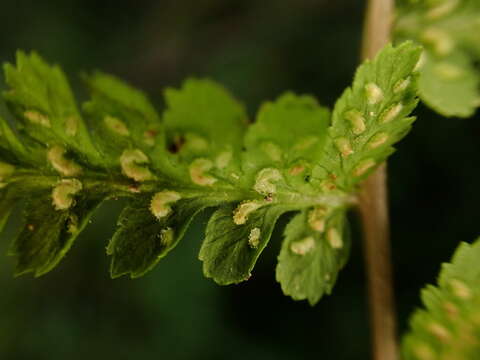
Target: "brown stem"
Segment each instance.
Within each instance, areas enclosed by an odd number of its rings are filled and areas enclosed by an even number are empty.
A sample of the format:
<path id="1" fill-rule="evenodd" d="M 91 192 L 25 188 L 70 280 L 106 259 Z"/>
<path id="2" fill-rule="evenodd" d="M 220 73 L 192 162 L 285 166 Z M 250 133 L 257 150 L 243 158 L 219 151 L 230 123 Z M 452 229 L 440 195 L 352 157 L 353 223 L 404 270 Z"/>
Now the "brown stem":
<path id="1" fill-rule="evenodd" d="M 371 318 L 373 359 L 378 360 L 398 360 L 395 312 L 390 254 L 387 183 L 387 168 L 384 164 L 363 183 L 360 193 L 360 202 L 359 206 L 363 226 L 364 238 L 364 253 L 368 282 L 369 303 Z M 365 59 L 374 57 L 378 51 L 390 41 L 390 30 L 393 16 L 394 0 L 368 0 L 362 48 L 362 58 Z"/>

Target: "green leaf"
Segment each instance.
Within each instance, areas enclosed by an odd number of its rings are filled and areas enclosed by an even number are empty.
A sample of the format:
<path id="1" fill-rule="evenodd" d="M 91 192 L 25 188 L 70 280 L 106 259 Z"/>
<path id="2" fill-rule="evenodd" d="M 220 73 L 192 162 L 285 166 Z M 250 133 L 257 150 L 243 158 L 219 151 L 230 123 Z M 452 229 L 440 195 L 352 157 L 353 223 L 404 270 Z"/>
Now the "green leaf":
<path id="1" fill-rule="evenodd" d="M 15 191 L 11 191 L 11 189 L 2 189 L 0 193 L 0 233 L 2 232 L 9 218 L 11 213 L 15 206 L 18 200 L 18 197 Z"/>
<path id="2" fill-rule="evenodd" d="M 17 261 L 15 275 L 21 275 L 31 272 L 37 277 L 42 275 L 53 269 L 66 254 L 73 244 L 74 240 L 87 224 L 93 212 L 104 199 L 104 195 L 98 192 L 93 195 L 82 193 L 76 200 L 76 205 L 69 209 L 61 210 L 55 208 L 50 194 L 36 195 L 29 202 L 25 210 L 26 216 L 25 223 L 19 235 L 15 240 L 8 254 L 16 257 Z"/>
<path id="3" fill-rule="evenodd" d="M 233 221 L 235 206 L 229 205 L 221 208 L 213 214 L 208 223 L 206 230 L 206 236 L 199 254 L 199 259 L 203 261 L 203 267 L 204 275 L 211 278 L 219 284 L 225 285 L 242 282 L 249 279 L 254 266 L 263 249 L 267 246 L 276 222 L 280 215 L 289 210 L 281 206 L 265 206 L 250 213 L 245 223 L 237 224 Z"/>
<path id="4" fill-rule="evenodd" d="M 0 150 L 3 154 L 3 158 L 10 158 L 9 160 L 17 159 L 17 157 L 26 158 L 28 159 L 27 150 L 24 145 L 20 142 L 18 138 L 13 132 L 6 120 L 0 117 L 0 137 L 1 141 L 0 146 Z"/>
<path id="5" fill-rule="evenodd" d="M 421 99 L 429 106 L 442 115 L 449 116 L 468 117 L 472 115 L 480 104 L 480 70 L 478 66 L 480 59 L 480 39 L 477 35 L 480 31 L 480 3 L 475 0 L 440 0 L 419 2 L 409 1 L 404 1 L 398 5 L 395 28 L 395 41 L 413 40 L 424 46 L 425 50 L 419 68 L 421 75 L 419 83 L 419 91 Z"/>
<path id="6" fill-rule="evenodd" d="M 239 103 L 221 86 L 209 80 L 187 79 L 179 90 L 171 88 L 165 89 L 165 101 L 168 107 L 163 116 L 168 139 L 168 143 L 175 159 L 180 167 L 190 166 L 195 168 L 197 163 L 215 177 L 213 183 L 220 179 L 220 183 L 234 183 L 238 180 L 240 167 L 240 153 L 242 149 L 242 141 L 247 122 L 247 117 L 243 106 Z M 189 175 L 194 184 L 202 186 L 211 185 L 212 181 L 203 182 L 201 178 Z M 177 178 L 183 176 L 177 174 Z"/>
<path id="7" fill-rule="evenodd" d="M 168 212 L 163 216 L 158 218 L 154 216 L 152 210 L 153 205 L 152 193 L 151 197 L 135 201 L 127 206 L 120 215 L 119 226 L 107 249 L 107 253 L 112 256 L 110 272 L 113 278 L 128 274 L 133 278 L 140 277 L 153 268 L 158 262 L 162 258 L 177 245 L 187 230 L 190 223 L 198 213 L 207 207 L 218 205 L 220 201 L 218 199 L 198 198 L 179 199 L 171 205 L 171 210 L 166 210 L 162 206 L 161 210 Z"/>
<path id="8" fill-rule="evenodd" d="M 415 106 L 416 77 L 413 69 L 418 60 L 419 48 L 408 43 L 396 48 L 388 47 L 375 59 L 360 67 L 352 88 L 347 90 L 338 102 L 332 115 L 312 97 L 287 93 L 275 101 L 262 106 L 255 123 L 249 129 L 245 109 L 222 87 L 208 80 L 188 79 L 179 90 L 167 89 L 165 93 L 166 112 L 158 116 L 146 95 L 112 76 L 97 72 L 84 77 L 92 98 L 83 105 L 86 123 L 78 110 L 65 77 L 58 67 L 47 65 L 37 54 L 27 55 L 19 52 L 17 66 L 6 65 L 7 81 L 11 88 L 4 95 L 14 116 L 12 125 L 0 119 L 0 227 L 4 225 L 12 206 L 27 199 L 26 224 L 13 244 L 11 253 L 17 257 L 17 274 L 32 273 L 38 276 L 50 271 L 67 252 L 97 206 L 105 199 L 125 197 L 130 200 L 120 216 L 118 229 L 106 250 L 112 256 L 111 276 L 142 276 L 178 244 L 195 215 L 206 207 L 217 207 L 209 221 L 200 254 L 205 275 L 222 284 L 236 283 L 248 279 L 259 256 L 268 243 L 277 220 L 284 212 L 301 211 L 288 226 L 276 276 L 285 292 L 296 299 L 307 299 L 313 304 L 325 293 L 329 293 L 348 255 L 348 242 L 345 213 L 355 202 L 355 185 L 392 152 L 392 145 L 406 134 L 413 120 L 407 116 Z M 305 251 L 296 243 L 306 238 L 315 248 L 302 256 L 289 250 Z"/>
<path id="9" fill-rule="evenodd" d="M 407 42 L 397 47 L 387 46 L 371 61 L 367 61 L 360 66 L 356 72 L 352 87 L 347 89 L 336 103 L 332 114 L 332 124 L 329 130 L 329 138 L 326 148 L 325 160 L 322 164 L 330 179 L 334 179 L 337 187 L 350 192 L 355 185 L 364 179 L 394 151 L 392 145 L 402 139 L 409 131 L 414 118 L 408 116 L 417 105 L 416 92 L 416 80 L 417 76 L 414 69 L 420 57 L 421 48 L 409 42 Z"/>
<path id="10" fill-rule="evenodd" d="M 90 75 L 85 75 L 83 78 L 88 86 L 94 98 L 99 98 L 107 103 L 105 105 L 117 106 L 124 110 L 128 109 L 141 115 L 141 127 L 145 127 L 153 123 L 159 122 L 159 116 L 147 96 L 147 95 L 122 81 L 114 76 L 97 71 Z M 134 124 L 131 119 L 126 118 L 125 121 L 129 122 L 134 127 L 139 124 Z"/>
<path id="11" fill-rule="evenodd" d="M 180 90 L 169 88 L 165 90 L 165 100 L 168 107 L 163 117 L 170 141 L 177 137 L 187 137 L 183 140 L 188 141 L 188 134 L 193 134 L 206 142 L 191 144 L 185 142 L 181 147 L 186 148 L 196 154 L 215 154 L 229 149 L 237 154 L 242 148 L 242 136 L 247 124 L 247 117 L 243 106 L 234 99 L 230 95 L 222 86 L 209 80 L 190 79 L 185 81 Z"/>
<path id="12" fill-rule="evenodd" d="M 88 116 L 89 126 L 93 131 L 94 139 L 102 154 L 109 162 L 110 166 L 116 165 L 125 149 L 138 149 L 151 156 L 155 149 L 162 148 L 165 152 L 165 135 L 159 116 L 151 104 L 146 95 L 114 77 L 100 72 L 96 72 L 89 76 L 83 76 L 91 94 L 91 99 L 82 106 Z M 163 164 L 162 159 L 165 155 L 161 157 L 150 156 L 155 165 L 159 161 L 159 168 Z"/>
<path id="13" fill-rule="evenodd" d="M 451 262 L 442 266 L 437 286 L 427 286 L 422 292 L 422 299 L 426 310 L 417 310 L 412 316 L 410 322 L 410 330 L 403 339 L 403 352 L 405 360 L 451 359 L 466 360 L 477 358 L 480 350 L 480 264 L 478 260 L 480 256 L 480 239 L 473 244 L 462 243 L 456 251 Z"/>
<path id="14" fill-rule="evenodd" d="M 464 54 L 459 53 L 440 59 L 425 54 L 425 62 L 421 69 L 422 75 L 419 80 L 419 90 L 423 101 L 434 110 L 446 116 L 451 116 L 470 117 L 474 112 L 480 98 L 480 94 L 478 90 L 480 87 L 480 73 L 473 66 L 470 61 Z"/>
<path id="15" fill-rule="evenodd" d="M 16 67 L 10 64 L 4 64 L 6 81 L 11 89 L 3 93 L 8 105 L 17 118 L 26 134 L 31 137 L 43 143 L 55 143 L 69 146 L 93 165 L 101 164 L 101 159 L 89 136 L 84 123 L 80 115 L 68 82 L 62 70 L 56 66 L 50 66 L 39 56 L 35 53 L 28 54 L 18 51 Z"/>
<path id="16" fill-rule="evenodd" d="M 336 281 L 339 272 L 346 262 L 349 254 L 350 242 L 345 224 L 345 213 L 342 211 L 331 214 L 323 221 L 321 231 L 313 229 L 310 225 L 315 214 L 316 208 L 301 212 L 290 221 L 285 230 L 285 238 L 283 242 L 276 271 L 276 279 L 280 282 L 284 294 L 289 295 L 295 300 L 308 300 L 311 305 L 316 304 L 324 294 L 330 294 Z"/>
<path id="17" fill-rule="evenodd" d="M 255 123 L 249 128 L 245 138 L 245 146 L 247 150 L 244 159 L 244 171 L 248 174 L 255 173 L 264 168 L 272 166 L 281 169 L 287 169 L 297 166 L 303 166 L 307 165 L 311 168 L 322 159 L 324 145 L 326 140 L 330 114 L 329 110 L 320 106 L 314 98 L 309 96 L 297 96 L 291 93 L 287 93 L 278 98 L 275 102 L 267 102 L 260 109 Z"/>

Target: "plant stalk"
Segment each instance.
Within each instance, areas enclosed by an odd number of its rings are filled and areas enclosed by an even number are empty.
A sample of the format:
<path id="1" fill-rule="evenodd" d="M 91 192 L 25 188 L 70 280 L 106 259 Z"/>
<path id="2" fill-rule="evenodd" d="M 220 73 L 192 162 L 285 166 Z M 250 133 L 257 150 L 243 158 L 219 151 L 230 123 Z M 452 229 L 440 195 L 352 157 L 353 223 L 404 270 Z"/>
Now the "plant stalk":
<path id="1" fill-rule="evenodd" d="M 387 181 L 387 166 L 383 163 L 362 185 L 359 198 L 359 208 L 363 227 L 364 241 L 364 255 L 367 274 L 371 333 L 372 331 L 372 351 L 374 360 L 399 360 L 396 329 L 396 322 L 390 252 Z M 394 0 L 368 0 L 364 28 L 362 51 L 362 59 L 373 59 L 379 50 L 385 46 L 390 40 L 391 25 L 393 20 Z"/>

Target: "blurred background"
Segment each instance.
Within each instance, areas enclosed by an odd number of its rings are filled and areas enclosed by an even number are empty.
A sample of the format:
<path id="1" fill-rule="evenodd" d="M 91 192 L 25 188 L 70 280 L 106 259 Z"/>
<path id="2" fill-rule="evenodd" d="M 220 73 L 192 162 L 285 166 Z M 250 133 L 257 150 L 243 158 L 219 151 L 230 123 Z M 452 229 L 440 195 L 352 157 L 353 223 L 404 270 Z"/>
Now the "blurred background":
<path id="1" fill-rule="evenodd" d="M 249 282 L 236 286 L 220 287 L 203 277 L 197 256 L 207 215 L 200 217 L 180 245 L 147 276 L 136 280 L 109 278 L 105 246 L 113 231 L 120 204 L 107 203 L 99 210 L 94 221 L 77 241 L 71 252 L 53 272 L 39 279 L 27 277 L 13 278 L 13 261 L 5 255 L 18 215 L 0 239 L 0 360 L 115 359 L 171 359 L 175 360 L 258 359 L 367 359 L 369 355 L 369 330 L 364 272 L 358 223 L 352 214 L 354 228 L 351 260 L 341 274 L 333 295 L 322 299 L 316 307 L 284 297 L 274 278 L 274 271 L 282 230 L 280 225 Z M 251 118 L 262 101 L 274 99 L 285 90 L 314 94 L 323 104 L 331 106 L 351 80 L 358 60 L 363 10 L 362 0 L 240 0 L 180 0 L 132 1 L 64 0 L 34 1 L 3 1 L 0 16 L 0 61 L 13 61 L 16 49 L 36 50 L 50 61 L 61 64 L 69 76 L 80 99 L 86 98 L 77 74 L 96 68 L 115 74 L 146 91 L 162 110 L 161 90 L 166 86 L 178 86 L 186 76 L 209 77 L 222 83 L 247 104 Z M 478 221 L 479 187 L 480 124 L 478 120 L 443 119 L 422 106 L 415 112 L 419 118 L 412 132 L 398 147 L 398 151 L 389 162 L 393 256 L 400 331 L 406 330 L 408 314 L 420 303 L 419 290 L 425 283 L 434 281 L 442 262 L 447 261 L 460 241 L 472 241 L 480 232 Z"/>

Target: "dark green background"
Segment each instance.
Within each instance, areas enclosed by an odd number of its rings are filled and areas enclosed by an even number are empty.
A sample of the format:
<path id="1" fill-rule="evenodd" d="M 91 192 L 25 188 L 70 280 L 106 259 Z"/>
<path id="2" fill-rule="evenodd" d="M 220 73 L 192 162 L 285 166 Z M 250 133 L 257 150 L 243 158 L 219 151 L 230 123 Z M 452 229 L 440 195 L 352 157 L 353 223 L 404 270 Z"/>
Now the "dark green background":
<path id="1" fill-rule="evenodd" d="M 103 206 L 92 223 L 57 270 L 39 279 L 24 278 L 12 279 L 13 260 L 4 256 L 15 225 L 9 226 L 0 243 L 0 360 L 115 359 L 263 359 L 367 359 L 369 354 L 368 319 L 359 231 L 354 231 L 351 260 L 340 276 L 334 295 L 324 299 L 315 307 L 284 297 L 274 278 L 274 268 L 282 231 L 280 226 L 249 281 L 239 286 L 220 287 L 202 276 L 197 254 L 207 216 L 201 216 L 181 244 L 148 275 L 138 280 L 109 280 L 105 248 L 121 204 L 110 203 Z M 148 1 L 50 0 L 46 1 L 3 1 L 0 10 L 0 60 L 12 61 L 16 49 L 37 50 L 49 60 L 61 64 L 70 76 L 79 97 L 85 98 L 77 73 L 96 68 L 116 74 L 148 92 L 161 109 L 161 89 L 166 86 L 177 86 L 187 75 L 209 77 L 223 83 L 248 105 L 251 116 L 263 100 L 273 99 L 286 89 L 316 95 L 322 103 L 331 106 L 350 81 L 358 61 L 363 8 L 359 0 L 241 0 L 176 0 Z M 419 302 L 418 291 L 425 283 L 434 281 L 441 262 L 448 260 L 459 241 L 472 241 L 480 231 L 478 224 L 480 131 L 480 120 L 445 119 L 420 106 L 416 113 L 419 118 L 411 134 L 399 146 L 389 165 L 394 269 L 401 330 L 405 330 L 408 315 Z M 354 228 L 359 226 L 352 215 Z"/>

